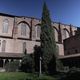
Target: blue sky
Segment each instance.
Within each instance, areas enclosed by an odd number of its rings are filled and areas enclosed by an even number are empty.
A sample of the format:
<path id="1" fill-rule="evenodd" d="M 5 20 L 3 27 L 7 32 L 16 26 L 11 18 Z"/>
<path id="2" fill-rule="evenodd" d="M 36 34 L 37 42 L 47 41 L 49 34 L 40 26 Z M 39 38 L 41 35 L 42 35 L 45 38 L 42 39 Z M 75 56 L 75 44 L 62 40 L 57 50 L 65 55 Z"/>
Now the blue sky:
<path id="1" fill-rule="evenodd" d="M 50 12 L 51 17 L 52 21 L 61 22 L 61 23 L 70 24 L 77 26 L 80 26 L 80 0 L 45 0 L 47 5 Z M 42 12 L 42 7 L 44 0 L 0 0 L 0 11 L 1 13 L 5 13 L 17 15 L 26 16 L 32 17 L 41 18 Z"/>

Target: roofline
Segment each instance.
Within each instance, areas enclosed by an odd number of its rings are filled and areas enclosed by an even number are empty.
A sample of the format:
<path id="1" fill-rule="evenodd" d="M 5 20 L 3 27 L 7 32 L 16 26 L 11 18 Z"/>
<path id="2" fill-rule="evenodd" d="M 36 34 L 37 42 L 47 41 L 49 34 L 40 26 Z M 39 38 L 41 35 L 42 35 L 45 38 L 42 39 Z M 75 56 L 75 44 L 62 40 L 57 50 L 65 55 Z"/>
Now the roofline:
<path id="1" fill-rule="evenodd" d="M 18 16 L 5 13 L 0 13 L 0 15 L 4 16 L 15 17 L 20 17 Z"/>
<path id="2" fill-rule="evenodd" d="M 33 17 L 23 16 L 19 16 L 11 14 L 5 13 L 0 13 L 0 15 L 4 16 L 15 17 L 21 17 L 30 18 L 34 19 L 41 20 L 41 19 Z"/>
<path id="3" fill-rule="evenodd" d="M 24 16 L 17 16 L 12 14 L 4 13 L 0 13 L 0 15 L 4 16 L 15 17 L 20 17 L 18 18 L 22 17 L 34 19 L 38 20 L 42 20 L 39 18 L 32 17 Z M 53 22 L 52 20 L 52 23 L 62 24 L 63 25 L 68 26 L 72 25 L 70 26 L 78 28 L 77 27 L 79 26 L 75 26 L 71 24 L 64 24 L 66 23 L 57 22 Z"/>
<path id="4" fill-rule="evenodd" d="M 59 56 L 58 59 L 64 59 L 68 58 L 79 57 L 80 55 L 80 53 L 76 53 L 78 54 L 68 55 Z"/>
<path id="5" fill-rule="evenodd" d="M 60 22 L 55 22 L 51 21 L 54 23 L 61 24 L 67 26 L 76 27 L 77 29 L 78 26 L 75 26 L 71 24 L 67 24 Z M 80 27 L 79 27 L 79 28 L 80 28 Z"/>

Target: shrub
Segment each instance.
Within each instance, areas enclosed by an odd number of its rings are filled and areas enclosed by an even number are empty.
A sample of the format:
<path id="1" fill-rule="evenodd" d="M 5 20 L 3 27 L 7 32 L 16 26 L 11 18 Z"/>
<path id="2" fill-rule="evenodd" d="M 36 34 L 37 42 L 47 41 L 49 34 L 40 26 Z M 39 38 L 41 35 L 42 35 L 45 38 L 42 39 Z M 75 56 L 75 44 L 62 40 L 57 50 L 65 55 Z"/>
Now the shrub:
<path id="1" fill-rule="evenodd" d="M 21 71 L 25 72 L 29 72 L 27 73 L 32 72 L 32 68 L 33 70 L 32 66 L 33 62 L 31 55 L 30 57 L 30 54 L 26 54 L 23 58 L 22 60 L 21 67 L 20 66 Z"/>
<path id="2" fill-rule="evenodd" d="M 41 47 L 36 45 L 35 44 L 34 51 L 33 57 L 34 61 L 34 67 L 36 72 L 39 72 L 39 62 L 41 54 Z"/>
<path id="3" fill-rule="evenodd" d="M 5 69 L 7 70 L 5 71 L 13 72 L 18 70 L 19 66 L 19 61 L 17 60 L 15 61 L 11 61 L 13 62 L 6 63 Z"/>
<path id="4" fill-rule="evenodd" d="M 75 70 L 71 70 L 66 74 L 67 75 L 59 80 L 80 80 L 80 71 Z"/>

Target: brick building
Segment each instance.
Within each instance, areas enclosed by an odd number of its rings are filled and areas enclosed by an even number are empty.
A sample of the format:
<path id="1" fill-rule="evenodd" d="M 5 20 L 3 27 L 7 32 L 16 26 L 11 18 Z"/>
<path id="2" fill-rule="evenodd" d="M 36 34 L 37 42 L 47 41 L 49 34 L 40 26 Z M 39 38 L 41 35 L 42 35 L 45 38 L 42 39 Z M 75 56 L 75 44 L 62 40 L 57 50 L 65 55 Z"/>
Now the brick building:
<path id="1" fill-rule="evenodd" d="M 64 66 L 68 66 L 69 68 L 72 68 L 72 67 L 77 67 L 77 68 L 80 68 L 80 32 L 77 34 L 73 36 L 72 36 L 71 37 L 64 40 L 63 44 L 64 43 L 64 56 L 60 56 L 59 59 L 61 59 L 64 65 Z M 80 31 L 80 30 L 79 30 Z M 78 32 L 78 31 L 77 32 Z"/>
<path id="2" fill-rule="evenodd" d="M 21 59 L 23 55 L 24 50 L 27 49 L 27 51 L 30 55 L 31 52 L 32 54 L 34 50 L 34 46 L 36 45 L 40 45 L 40 25 L 39 25 L 41 22 L 42 21 L 36 18 L 21 16 L 10 15 L 8 14 L 0 13 L 0 60 L 2 64 L 0 66 L 4 67 L 3 66 L 3 63 L 4 65 L 7 60 L 8 62 L 13 60 L 17 59 L 21 61 Z M 63 40 L 72 36 L 75 35 L 75 31 L 77 30 L 77 27 L 72 25 L 62 24 L 63 23 L 52 22 L 52 26 L 54 30 L 55 34 L 55 40 L 57 45 L 58 51 L 58 56 L 64 56 Z"/>

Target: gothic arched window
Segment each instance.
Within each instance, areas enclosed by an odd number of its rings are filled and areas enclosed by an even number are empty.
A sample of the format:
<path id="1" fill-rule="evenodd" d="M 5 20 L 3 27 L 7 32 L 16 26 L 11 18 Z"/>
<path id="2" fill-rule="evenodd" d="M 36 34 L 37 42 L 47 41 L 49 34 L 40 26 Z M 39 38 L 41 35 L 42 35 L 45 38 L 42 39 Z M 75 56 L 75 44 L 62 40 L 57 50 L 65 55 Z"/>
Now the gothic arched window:
<path id="1" fill-rule="evenodd" d="M 21 35 L 23 37 L 30 38 L 30 29 L 28 25 L 26 23 L 22 22 L 18 25 L 18 34 L 21 38 Z"/>
<path id="2" fill-rule="evenodd" d="M 36 37 L 39 38 L 40 38 L 41 28 L 38 24 L 36 27 Z"/>
<path id="3" fill-rule="evenodd" d="M 8 19 L 4 19 L 3 22 L 3 28 L 2 32 L 4 33 L 8 33 L 9 22 Z"/>

